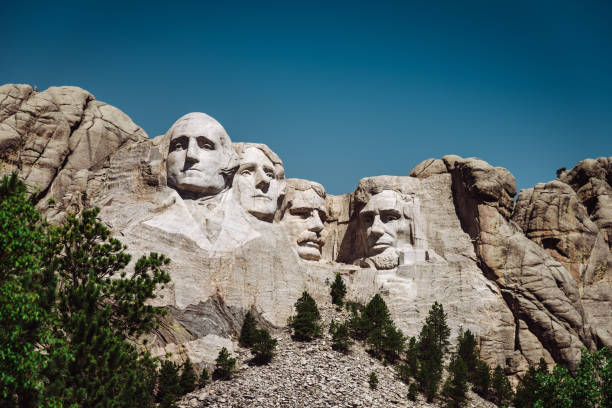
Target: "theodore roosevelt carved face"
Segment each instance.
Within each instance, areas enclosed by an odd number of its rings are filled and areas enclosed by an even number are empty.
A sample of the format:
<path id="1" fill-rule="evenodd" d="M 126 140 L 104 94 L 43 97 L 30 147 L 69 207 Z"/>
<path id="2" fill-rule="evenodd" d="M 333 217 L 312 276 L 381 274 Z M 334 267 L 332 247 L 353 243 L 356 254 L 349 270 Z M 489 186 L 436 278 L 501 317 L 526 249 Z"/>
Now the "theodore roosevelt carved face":
<path id="1" fill-rule="evenodd" d="M 234 177 L 232 188 L 237 200 L 245 210 L 260 220 L 272 222 L 279 205 L 279 200 L 284 194 L 284 169 L 282 163 L 276 154 L 263 144 L 247 143 L 235 143 L 234 147 L 239 157 L 239 167 Z"/>
<path id="2" fill-rule="evenodd" d="M 324 222 L 326 218 L 325 196 L 325 192 L 322 186 L 318 183 L 299 179 L 288 179 L 286 196 L 282 208 L 282 223 L 286 230 L 293 246 L 299 256 L 304 259 L 318 261 L 321 257 L 321 248 L 323 244 L 323 238 Z"/>
<path id="3" fill-rule="evenodd" d="M 359 218 L 361 227 L 360 231 L 366 252 L 366 257 L 373 262 L 377 269 L 390 269 L 396 267 L 399 261 L 398 249 L 411 248 L 414 243 L 414 220 L 413 207 L 408 198 L 393 190 L 385 190 L 377 194 L 373 195 L 359 214 Z"/>
<path id="4" fill-rule="evenodd" d="M 181 195 L 196 198 L 218 194 L 229 187 L 232 175 L 238 163 L 238 158 L 232 147 L 230 139 L 224 128 L 213 118 L 203 113 L 189 113 L 175 122 L 169 130 L 170 137 L 168 158 L 166 162 L 168 186 L 178 191 Z"/>

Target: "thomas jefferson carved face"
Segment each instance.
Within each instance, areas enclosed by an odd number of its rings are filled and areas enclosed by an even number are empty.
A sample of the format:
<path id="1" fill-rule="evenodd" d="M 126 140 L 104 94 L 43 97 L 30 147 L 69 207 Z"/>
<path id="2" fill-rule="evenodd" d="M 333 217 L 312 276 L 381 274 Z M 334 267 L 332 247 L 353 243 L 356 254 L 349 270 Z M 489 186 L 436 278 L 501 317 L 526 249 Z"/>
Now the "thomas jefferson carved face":
<path id="1" fill-rule="evenodd" d="M 305 259 L 318 261 L 321 257 L 321 248 L 323 244 L 323 239 L 322 234 L 324 227 L 323 223 L 326 219 L 325 194 L 322 186 L 316 183 L 312 183 L 313 187 L 298 189 L 288 183 L 287 193 L 283 207 L 283 214 L 282 223 L 288 234 L 292 244 L 301 258 Z M 304 180 L 298 180 L 303 183 L 311 183 Z"/>
<path id="2" fill-rule="evenodd" d="M 359 214 L 361 225 L 361 233 L 366 251 L 366 256 L 373 261 L 377 269 L 391 269 L 398 265 L 399 256 L 396 250 L 411 247 L 414 241 L 414 225 L 410 203 L 406 202 L 399 193 L 391 190 L 385 190 L 373 196 Z"/>
<path id="3" fill-rule="evenodd" d="M 264 152 L 262 148 L 245 144 L 245 149 L 240 152 L 240 165 L 234 177 L 233 186 L 234 192 L 240 204 L 250 213 L 259 219 L 269 222 L 273 220 L 276 211 L 278 207 L 279 196 L 283 193 L 284 182 L 282 180 L 283 176 L 280 170 Z"/>
<path id="4" fill-rule="evenodd" d="M 169 130 L 170 136 L 169 154 L 167 160 L 167 171 L 168 185 L 178 191 L 179 193 L 197 197 L 217 194 L 228 187 L 227 174 L 237 163 L 237 158 L 225 129 L 214 118 L 202 113 L 190 113 L 180 118 Z"/>

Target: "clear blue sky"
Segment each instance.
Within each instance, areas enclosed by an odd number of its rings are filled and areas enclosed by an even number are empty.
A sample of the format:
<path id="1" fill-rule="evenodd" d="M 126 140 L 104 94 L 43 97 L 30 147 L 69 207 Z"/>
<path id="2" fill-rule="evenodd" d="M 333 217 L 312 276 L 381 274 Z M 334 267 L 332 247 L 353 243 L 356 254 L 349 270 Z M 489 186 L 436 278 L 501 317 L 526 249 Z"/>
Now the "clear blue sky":
<path id="1" fill-rule="evenodd" d="M 126 0 L 119 2 L 4 2 L 2 8 L 3 49 L 0 53 L 0 82 L 37 84 L 39 91 L 55 85 L 77 85 L 92 92 L 97 99 L 121 108 L 152 137 L 163 133 L 182 113 L 202 110 L 220 120 L 234 141 L 265 142 L 284 160 L 287 176 L 320 181 L 330 194 L 353 192 L 359 178 L 382 174 L 405 175 L 422 160 L 447 154 L 480 157 L 494 165 L 506 167 L 515 175 L 519 190 L 554 178 L 557 167 L 571 167 L 586 157 L 612 156 L 612 1 L 523 1 L 337 2 L 192 2 L 165 2 L 163 8 L 153 1 L 139 7 Z"/>

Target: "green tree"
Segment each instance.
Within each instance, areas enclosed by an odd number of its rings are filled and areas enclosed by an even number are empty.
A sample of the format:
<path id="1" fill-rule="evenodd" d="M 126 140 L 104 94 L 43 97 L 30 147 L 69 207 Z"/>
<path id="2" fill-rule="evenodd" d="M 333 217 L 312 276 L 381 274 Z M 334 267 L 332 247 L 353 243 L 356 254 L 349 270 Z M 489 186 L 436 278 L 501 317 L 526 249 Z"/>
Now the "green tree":
<path id="1" fill-rule="evenodd" d="M 419 368 L 417 375 L 417 379 L 419 383 L 421 391 L 423 392 L 428 402 L 431 402 L 437 395 L 440 382 L 442 378 L 443 367 L 442 364 L 442 353 L 437 343 L 433 343 L 428 351 L 421 353 Z"/>
<path id="2" fill-rule="evenodd" d="M 387 360 L 393 363 L 399 358 L 399 356 L 403 351 L 405 347 L 405 338 L 401 330 L 396 328 L 393 322 L 389 322 L 384 329 L 384 335 L 382 345 L 382 350 Z"/>
<path id="3" fill-rule="evenodd" d="M 411 401 L 416 401 L 418 393 L 418 388 L 417 384 L 413 382 L 413 383 L 410 384 L 408 390 L 408 399 Z"/>
<path id="4" fill-rule="evenodd" d="M 159 403 L 159 407 L 168 408 L 172 408 L 177 407 L 175 403 L 183 394 L 180 382 L 179 371 L 179 366 L 171 361 L 166 360 L 162 362 L 157 383 L 158 387 L 157 388 L 156 399 Z"/>
<path id="5" fill-rule="evenodd" d="M 419 368 L 417 374 L 417 379 L 422 390 L 426 397 L 430 403 L 437 394 L 443 371 L 443 358 L 449 343 L 450 330 L 447 325 L 446 320 L 446 315 L 441 304 L 435 302 L 430 310 L 419 335 L 418 346 Z"/>
<path id="6" fill-rule="evenodd" d="M 182 366 L 182 371 L 180 377 L 180 384 L 182 392 L 181 395 L 189 393 L 195 390 L 196 386 L 197 377 L 192 364 L 189 357 Z"/>
<path id="7" fill-rule="evenodd" d="M 81 217 L 70 216 L 64 225 L 57 227 L 47 225 L 34 208 L 23 183 L 14 175 L 0 181 L 0 260 L 0 294 L 2 307 L 0 318 L 4 332 L 0 336 L 2 342 L 0 388 L 2 398 L 7 404 L 25 407 L 47 406 L 112 407 L 153 406 L 156 361 L 133 345 L 134 339 L 155 327 L 163 310 L 146 304 L 155 296 L 153 292 L 170 279 L 162 268 L 170 260 L 155 254 L 139 259 L 130 278 L 124 270 L 130 259 L 120 242 L 110 237 L 110 231 L 96 220 L 98 209 L 84 211 Z"/>
<path id="8" fill-rule="evenodd" d="M 475 371 L 477 362 L 479 357 L 479 351 L 477 345 L 476 338 L 470 330 L 463 331 L 463 327 L 459 329 L 457 344 L 457 351 L 458 355 L 462 358 L 466 365 L 468 372 L 473 375 Z"/>
<path id="9" fill-rule="evenodd" d="M 251 348 L 251 352 L 253 353 L 253 364 L 259 365 L 268 364 L 272 360 L 277 343 L 277 340 L 271 337 L 269 332 L 265 329 L 258 329 L 256 331 L 254 343 Z"/>
<path id="10" fill-rule="evenodd" d="M 408 375 L 414 378 L 416 377 L 419 367 L 419 363 L 418 359 L 419 355 L 419 349 L 417 341 L 413 335 L 409 340 L 407 347 L 406 354 L 406 362 L 409 369 L 408 371 Z"/>
<path id="11" fill-rule="evenodd" d="M 74 404 L 85 407 L 151 405 L 154 382 L 144 373 L 151 372 L 154 362 L 148 354 L 140 352 L 131 341 L 154 328 L 165 310 L 147 304 L 147 300 L 155 298 L 155 290 L 169 281 L 169 276 L 162 268 L 170 262 L 164 256 L 153 253 L 137 260 L 130 278 L 124 269 L 130 261 L 130 255 L 125 252 L 126 247 L 110 236 L 108 229 L 95 218 L 100 211 L 96 209 L 83 211 L 82 217 L 69 216 L 65 224 L 51 231 L 58 239 L 59 245 L 51 265 L 56 270 L 59 288 L 55 305 L 59 323 L 54 329 L 57 336 L 65 335 L 68 348 L 75 357 L 68 361 L 59 383 L 55 385 L 56 392 L 62 387 L 66 405 Z"/>
<path id="12" fill-rule="evenodd" d="M 442 353 L 446 353 L 448 349 L 450 333 L 450 329 L 447 324 L 447 316 L 442 305 L 436 301 L 432 306 L 426 318 L 425 326 L 427 326 L 430 333 L 431 339 L 436 341 Z"/>
<path id="13" fill-rule="evenodd" d="M 290 320 L 289 326 L 293 329 L 293 336 L 296 340 L 303 341 L 309 341 L 321 335 L 322 327 L 320 323 L 321 316 L 315 301 L 305 290 L 295 304 L 296 315 Z"/>
<path id="14" fill-rule="evenodd" d="M 231 358 L 229 352 L 224 346 L 220 351 L 215 361 L 215 368 L 213 372 L 212 378 L 215 380 L 228 380 L 232 377 L 236 362 L 236 358 Z"/>
<path id="15" fill-rule="evenodd" d="M 498 365 L 494 370 L 492 378 L 491 383 L 492 392 L 494 401 L 499 405 L 506 405 L 512 400 L 513 396 L 513 392 L 510 384 L 505 374 L 503 369 Z"/>
<path id="16" fill-rule="evenodd" d="M 250 311 L 248 311 L 245 316 L 243 324 L 240 333 L 239 342 L 242 347 L 250 348 L 254 344 L 256 337 L 257 333 L 257 329 L 256 322 L 254 317 Z"/>
<path id="17" fill-rule="evenodd" d="M 339 273 L 335 274 L 335 279 L 331 286 L 331 291 L 332 303 L 340 307 L 342 307 L 345 295 L 347 290 L 343 280 Z"/>
<path id="18" fill-rule="evenodd" d="M 489 394 L 489 390 L 491 383 L 491 378 L 490 367 L 486 362 L 479 359 L 477 360 L 474 372 L 471 376 L 471 381 L 473 385 L 473 389 L 476 393 L 484 398 L 488 398 Z"/>
<path id="19" fill-rule="evenodd" d="M 202 371 L 198 380 L 198 385 L 200 388 L 204 387 L 209 383 L 209 379 L 210 379 L 209 373 L 205 367 L 202 370 Z"/>
<path id="20" fill-rule="evenodd" d="M 538 383 L 537 395 L 538 399 L 534 406 L 540 408 L 548 407 L 555 408 L 564 408 L 568 407 L 585 408 L 611 407 L 610 395 L 611 387 L 610 376 L 612 361 L 609 351 L 605 348 L 592 353 L 582 348 L 582 356 L 574 377 L 564 366 L 556 365 L 551 374 L 540 369 L 536 374 L 536 379 Z"/>
<path id="21" fill-rule="evenodd" d="M 443 388 L 443 394 L 447 399 L 447 408 L 458 408 L 463 407 L 467 404 L 468 378 L 467 366 L 460 355 L 456 355 L 451 361 L 449 365 L 449 376 L 446 381 Z"/>
<path id="22" fill-rule="evenodd" d="M 348 353 L 351 346 L 353 342 L 350 336 L 348 324 L 346 322 L 337 324 L 333 320 L 331 325 L 330 323 L 330 332 L 332 336 L 332 347 L 333 349 L 344 353 Z"/>
<path id="23" fill-rule="evenodd" d="M 49 266 L 56 244 L 54 239 L 47 234 L 47 226 L 34 206 L 35 202 L 28 195 L 25 185 L 14 172 L 11 176 L 5 175 L 0 182 L 0 356 L 0 405 L 30 407 L 52 405 L 56 402 L 45 393 L 45 383 L 55 375 L 52 363 L 62 357 L 66 359 L 72 358 L 61 337 L 57 337 L 53 331 L 57 318 L 52 310 L 55 299 L 57 280 L 53 270 Z M 52 349 L 55 355 L 48 353 Z"/>
<path id="24" fill-rule="evenodd" d="M 521 379 L 517 387 L 513 402 L 514 406 L 517 408 L 532 408 L 537 401 L 538 397 L 537 396 L 539 389 L 538 374 L 548 375 L 548 373 L 546 361 L 542 357 L 537 368 L 531 365 L 529 366 L 528 370 Z"/>
<path id="25" fill-rule="evenodd" d="M 379 382 L 377 374 L 373 371 L 370 374 L 368 382 L 371 389 L 376 389 L 378 386 Z"/>
<path id="26" fill-rule="evenodd" d="M 381 329 L 391 321 L 390 313 L 386 304 L 380 294 L 376 294 L 364 308 L 361 313 L 361 321 L 360 328 L 361 334 L 357 337 L 364 340 L 376 329 L 379 328 Z"/>

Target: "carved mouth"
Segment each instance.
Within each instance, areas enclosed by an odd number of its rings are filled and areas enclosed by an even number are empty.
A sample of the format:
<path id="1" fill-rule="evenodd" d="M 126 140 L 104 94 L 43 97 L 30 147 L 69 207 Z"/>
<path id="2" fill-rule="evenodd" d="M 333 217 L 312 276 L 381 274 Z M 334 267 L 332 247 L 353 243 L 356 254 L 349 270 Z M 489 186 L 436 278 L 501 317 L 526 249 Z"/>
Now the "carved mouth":
<path id="1" fill-rule="evenodd" d="M 252 198 L 263 198 L 269 200 L 271 200 L 271 198 L 265 195 L 257 194 L 258 195 L 253 195 Z"/>
<path id="2" fill-rule="evenodd" d="M 316 240 L 305 240 L 298 243 L 300 246 L 312 248 L 319 250 L 323 243 L 321 240 L 314 239 Z"/>
<path id="3" fill-rule="evenodd" d="M 391 246 L 391 243 L 379 242 L 377 242 L 370 248 L 375 249 L 385 249 Z"/>

